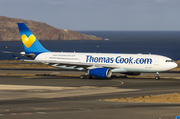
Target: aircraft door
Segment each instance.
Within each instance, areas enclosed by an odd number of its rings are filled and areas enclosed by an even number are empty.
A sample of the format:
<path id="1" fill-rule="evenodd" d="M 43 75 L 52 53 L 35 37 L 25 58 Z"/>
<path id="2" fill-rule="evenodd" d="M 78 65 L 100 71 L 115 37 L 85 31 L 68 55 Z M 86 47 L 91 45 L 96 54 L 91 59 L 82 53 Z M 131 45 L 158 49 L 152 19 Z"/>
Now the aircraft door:
<path id="1" fill-rule="evenodd" d="M 154 65 L 157 66 L 159 65 L 159 59 L 155 59 L 154 61 Z"/>
<path id="2" fill-rule="evenodd" d="M 80 55 L 78 58 L 79 63 L 80 62 L 82 61 L 82 57 Z"/>
<path id="3" fill-rule="evenodd" d="M 49 56 L 50 55 L 46 54 L 45 59 L 46 62 L 50 61 L 49 60 Z"/>

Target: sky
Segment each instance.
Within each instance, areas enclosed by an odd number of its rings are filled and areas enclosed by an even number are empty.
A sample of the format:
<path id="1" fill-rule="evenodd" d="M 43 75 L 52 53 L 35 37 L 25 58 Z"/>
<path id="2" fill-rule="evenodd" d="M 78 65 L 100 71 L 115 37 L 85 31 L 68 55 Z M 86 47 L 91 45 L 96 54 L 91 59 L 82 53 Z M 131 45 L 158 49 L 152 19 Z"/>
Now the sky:
<path id="1" fill-rule="evenodd" d="M 44 22 L 57 28 L 63 29 L 67 29 L 77 31 L 137 31 L 180 31 L 180 0 L 0 0 L 0 15 L 8 17 L 17 18 L 42 22 Z"/>

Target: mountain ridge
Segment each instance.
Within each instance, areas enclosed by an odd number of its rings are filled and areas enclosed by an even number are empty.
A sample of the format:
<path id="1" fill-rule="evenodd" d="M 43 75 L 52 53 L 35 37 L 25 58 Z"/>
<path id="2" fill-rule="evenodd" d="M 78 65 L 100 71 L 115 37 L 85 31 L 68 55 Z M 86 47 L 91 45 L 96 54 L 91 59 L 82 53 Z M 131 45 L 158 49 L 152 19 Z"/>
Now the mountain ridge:
<path id="1" fill-rule="evenodd" d="M 25 20 L 17 18 L 13 18 L 2 16 L 0 16 L 0 41 L 21 41 L 19 32 L 18 28 L 17 23 L 25 23 L 27 26 L 36 37 L 37 39 L 42 41 L 65 40 L 104 40 L 100 37 L 97 37 L 93 35 L 86 35 L 75 31 L 64 29 L 62 29 L 56 28 L 47 24 L 43 22 L 38 22 L 30 20 Z"/>

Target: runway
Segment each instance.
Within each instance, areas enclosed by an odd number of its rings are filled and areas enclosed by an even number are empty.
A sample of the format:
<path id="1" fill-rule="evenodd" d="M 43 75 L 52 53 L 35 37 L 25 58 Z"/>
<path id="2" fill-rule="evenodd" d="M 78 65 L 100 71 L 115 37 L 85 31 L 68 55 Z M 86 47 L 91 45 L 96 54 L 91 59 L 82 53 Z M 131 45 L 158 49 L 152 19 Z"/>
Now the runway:
<path id="1" fill-rule="evenodd" d="M 85 72 L 81 71 L 75 71 L 65 70 L 53 68 L 18 68 L 0 67 L 0 74 L 5 74 L 3 75 L 10 74 L 36 74 L 34 75 L 38 74 L 42 74 L 55 75 L 70 75 L 74 76 L 79 77 L 79 75 L 84 75 Z M 160 77 L 171 78 L 172 78 L 176 77 L 180 79 L 180 71 L 178 70 L 176 71 L 172 71 L 160 72 Z M 154 77 L 155 79 L 156 74 L 154 73 L 142 73 L 141 72 L 140 77 L 148 78 L 146 77 L 152 77 L 150 78 Z M 118 73 L 114 73 L 112 74 L 117 76 L 117 77 L 123 74 Z"/>
<path id="2" fill-rule="evenodd" d="M 120 102 L 116 102 L 100 101 L 100 99 L 108 99 L 122 97 L 120 98 L 130 97 L 134 97 L 150 95 L 164 94 L 171 93 L 180 92 L 180 80 L 170 78 L 158 80 L 151 78 L 139 78 L 141 79 L 133 78 L 115 78 L 103 80 L 100 79 L 82 80 L 77 77 L 68 77 L 46 76 L 33 76 L 29 77 L 23 76 L 0 76 L 0 118 L 5 119 L 30 119 L 34 118 L 41 119 L 58 118 L 67 119 L 71 118 L 76 119 L 82 118 L 91 119 L 93 118 L 98 119 L 110 119 L 108 118 L 117 119 L 121 118 L 124 119 L 129 119 L 133 118 L 142 119 L 148 118 L 153 119 L 168 119 L 175 118 L 176 115 L 180 115 L 180 104 L 168 103 L 140 103 Z"/>

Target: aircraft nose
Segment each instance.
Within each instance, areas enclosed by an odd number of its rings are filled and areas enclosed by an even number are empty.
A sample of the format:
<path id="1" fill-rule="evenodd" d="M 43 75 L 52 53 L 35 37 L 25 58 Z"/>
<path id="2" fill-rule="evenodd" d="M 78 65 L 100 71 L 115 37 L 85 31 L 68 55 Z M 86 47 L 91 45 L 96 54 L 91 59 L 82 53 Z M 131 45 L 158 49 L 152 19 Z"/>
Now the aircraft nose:
<path id="1" fill-rule="evenodd" d="M 178 64 L 174 62 L 173 64 L 173 68 L 175 68 L 179 65 Z"/>

